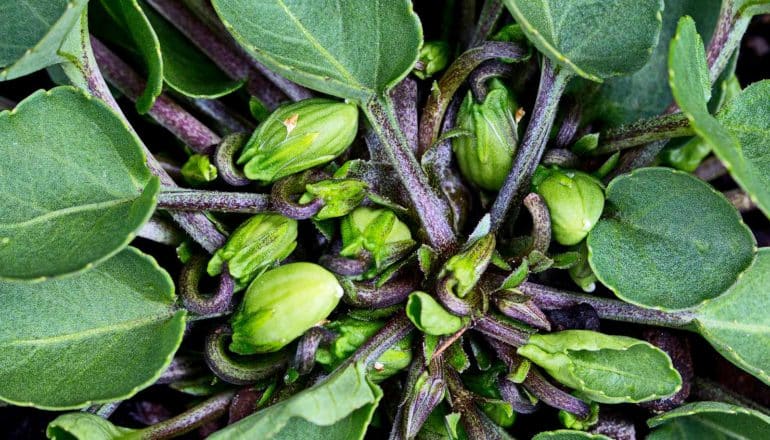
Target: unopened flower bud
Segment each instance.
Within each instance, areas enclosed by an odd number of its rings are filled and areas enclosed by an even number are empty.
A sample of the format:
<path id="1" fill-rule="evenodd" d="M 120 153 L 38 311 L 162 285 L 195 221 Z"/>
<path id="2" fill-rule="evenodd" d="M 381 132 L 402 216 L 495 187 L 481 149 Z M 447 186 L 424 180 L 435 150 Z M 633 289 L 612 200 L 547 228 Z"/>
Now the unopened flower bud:
<path id="1" fill-rule="evenodd" d="M 495 248 L 495 239 L 494 234 L 487 234 L 474 242 L 462 252 L 451 257 L 445 264 L 439 276 L 442 277 L 449 277 L 448 288 L 456 295 L 461 298 L 464 298 L 476 284 L 486 269 L 493 255 Z"/>
<path id="2" fill-rule="evenodd" d="M 328 317 L 337 305 L 343 293 L 343 289 L 333 274 L 316 264 L 301 262 L 285 265 L 269 270 L 256 279 L 247 290 L 241 307 L 234 317 L 232 323 L 233 334 L 230 349 L 238 354 L 250 354 L 276 352 L 300 336 L 310 328 Z"/>
<path id="3" fill-rule="evenodd" d="M 212 276 L 221 273 L 223 264 L 227 262 L 229 274 L 236 280 L 237 288 L 244 288 L 261 273 L 272 265 L 286 258 L 296 248 L 297 228 L 297 221 L 278 214 L 265 213 L 255 215 L 238 227 L 232 234 L 225 245 L 215 252 L 207 267 L 208 274 Z"/>
<path id="4" fill-rule="evenodd" d="M 317 220 L 323 220 L 331 218 L 341 217 L 348 214 L 362 202 L 366 195 L 368 186 L 365 182 L 355 179 L 329 179 L 306 185 L 306 192 L 299 200 L 300 204 L 308 203 L 315 198 L 321 198 L 324 202 L 324 206 L 313 218 Z"/>
<path id="5" fill-rule="evenodd" d="M 343 247 L 339 255 L 351 258 L 361 257 L 366 252 L 370 253 L 375 263 L 376 269 L 383 269 L 401 258 L 414 247 L 415 242 L 407 225 L 400 221 L 393 212 L 387 209 L 376 209 L 361 207 L 356 209 L 343 219 L 341 225 L 342 241 Z"/>
<path id="6" fill-rule="evenodd" d="M 425 41 L 419 51 L 417 65 L 413 71 L 415 75 L 421 79 L 426 79 L 443 70 L 448 64 L 450 53 L 449 45 L 444 41 Z"/>
<path id="7" fill-rule="evenodd" d="M 518 125 L 516 117 L 517 105 L 511 92 L 497 78 L 489 82 L 489 91 L 483 103 L 479 104 L 475 102 L 471 93 L 466 96 L 457 115 L 456 128 L 470 133 L 452 138 L 452 145 L 461 173 L 471 183 L 485 190 L 496 191 L 502 186 L 512 166 L 513 156 L 516 150 L 518 141 Z"/>
<path id="8" fill-rule="evenodd" d="M 345 151 L 352 143 L 357 132 L 358 120 L 358 110 L 355 105 L 326 99 L 308 99 L 277 108 L 256 130 L 242 151 L 238 164 L 244 164 L 244 173 L 248 178 L 266 184 L 295 173 L 327 163 Z"/>
<path id="9" fill-rule="evenodd" d="M 180 171 L 185 180 L 192 185 L 201 185 L 213 181 L 217 178 L 217 169 L 211 162 L 207 155 L 193 154 L 182 167 Z"/>
<path id="10" fill-rule="evenodd" d="M 577 171 L 539 168 L 533 181 L 535 191 L 542 196 L 548 206 L 551 217 L 552 230 L 555 240 L 563 245 L 574 245 L 583 240 L 598 221 L 603 211 L 605 198 L 603 187 L 597 179 L 585 173 Z"/>

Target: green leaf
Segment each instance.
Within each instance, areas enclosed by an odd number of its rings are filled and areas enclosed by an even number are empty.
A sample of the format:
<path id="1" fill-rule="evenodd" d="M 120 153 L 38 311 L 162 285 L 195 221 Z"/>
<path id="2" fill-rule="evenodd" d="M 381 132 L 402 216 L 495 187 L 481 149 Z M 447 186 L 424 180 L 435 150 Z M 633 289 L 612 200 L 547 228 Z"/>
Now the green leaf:
<path id="1" fill-rule="evenodd" d="M 185 311 L 175 309 L 174 283 L 168 274 L 150 257 L 133 248 L 128 248 L 97 267 L 78 275 L 35 284 L 15 282 L 0 282 L 0 309 L 7 318 L 0 321 L 0 378 L 0 399 L 21 406 L 33 406 L 46 409 L 68 409 L 125 399 L 155 382 L 169 364 L 181 341 L 185 327 Z"/>
<path id="2" fill-rule="evenodd" d="M 3 152 L 3 159 L 0 163 L 0 209 L 4 218 L 0 225 L 0 279 L 42 279 L 84 270 L 110 257 L 126 246 L 154 210 L 159 184 L 146 167 L 139 141 L 121 119 L 103 102 L 73 87 L 58 87 L 48 91 L 38 91 L 29 96 L 13 110 L 0 113 L 0 148 Z"/>
<path id="3" fill-rule="evenodd" d="M 212 440 L 251 438 L 266 440 L 298 440 L 302 439 L 353 440 L 362 438 L 378 403 L 382 396 L 382 390 L 367 381 L 365 364 L 357 363 L 335 373 L 322 382 L 297 394 L 286 400 L 266 408 L 210 436 Z"/>
<path id="4" fill-rule="evenodd" d="M 738 406 L 720 402 L 693 402 L 648 420 L 648 425 L 655 429 L 646 438 L 650 440 L 682 440 L 699 439 L 722 440 L 765 440 L 770 430 L 770 417 L 757 411 Z"/>
<path id="5" fill-rule="evenodd" d="M 409 0 L 318 0 L 314 1 L 294 0 L 269 0 L 257 2 L 249 0 L 213 0 L 213 5 L 227 28 L 244 47 L 269 68 L 297 83 L 321 92 L 363 103 L 375 95 L 382 95 L 407 75 L 417 60 L 422 38 L 421 26 Z"/>
<path id="6" fill-rule="evenodd" d="M 560 65 L 585 78 L 599 82 L 610 77 L 629 74 L 638 70 L 646 64 L 657 44 L 662 24 L 663 0 L 613 0 L 607 1 L 585 0 L 572 0 L 568 2 L 553 0 L 504 0 L 505 4 L 527 36 L 540 51 Z"/>
<path id="7" fill-rule="evenodd" d="M 122 29 L 127 32 L 137 50 L 143 59 L 147 72 L 147 78 L 145 88 L 136 101 L 136 109 L 141 114 L 147 113 L 153 105 L 157 97 L 162 93 L 164 68 L 160 44 L 157 36 L 147 17 L 144 13 L 137 0 L 102 0 L 102 4 L 112 17 Z"/>
<path id="8" fill-rule="evenodd" d="M 534 436 L 532 440 L 612 440 L 608 437 L 600 434 L 592 434 L 585 432 L 572 430 L 562 429 L 560 430 L 541 432 Z"/>
<path id="9" fill-rule="evenodd" d="M 415 291 L 410 294 L 406 306 L 406 313 L 408 317 L 420 331 L 432 335 L 445 335 L 457 332 L 467 322 L 463 318 L 454 315 L 445 310 L 436 300 L 425 292 Z"/>
<path id="10" fill-rule="evenodd" d="M 661 114 L 671 103 L 673 99 L 669 88 L 660 86 L 668 80 L 668 58 L 669 42 L 674 35 L 679 18 L 685 15 L 693 16 L 705 40 L 709 40 L 716 25 L 722 0 L 666 0 L 663 15 L 663 23 L 659 41 L 648 63 L 632 75 L 608 80 L 603 84 L 596 98 L 596 115 L 603 120 L 609 120 L 614 126 Z"/>
<path id="11" fill-rule="evenodd" d="M 0 18 L 3 24 L 3 31 L 0 37 L 0 80 L 6 80 L 20 77 L 62 61 L 57 52 L 67 34 L 79 18 L 87 3 L 87 0 L 67 0 L 29 1 L 3 0 L 0 4 Z"/>
<path id="12" fill-rule="evenodd" d="M 120 427 L 116 426 L 109 421 L 103 418 L 93 414 L 85 412 L 75 412 L 61 415 L 49 423 L 46 432 L 48 438 L 54 440 L 128 440 L 132 438 L 140 439 L 139 430 Z"/>
<path id="13" fill-rule="evenodd" d="M 614 179 L 607 187 L 607 208 L 605 216 L 590 233 L 587 241 L 590 265 L 598 279 L 624 301 L 650 308 L 669 310 L 691 307 L 723 293 L 753 261 L 755 250 L 755 242 L 752 234 L 732 205 L 709 185 L 689 174 L 665 168 L 644 168 Z"/>
<path id="14" fill-rule="evenodd" d="M 155 32 L 159 41 L 163 65 L 163 78 L 170 87 L 178 92 L 190 97 L 214 99 L 229 94 L 242 86 L 244 81 L 233 81 L 223 72 L 202 52 L 196 47 L 181 33 L 156 12 L 146 5 L 146 2 L 140 2 L 141 7 Z"/>
<path id="15" fill-rule="evenodd" d="M 519 348 L 517 352 L 543 368 L 552 376 L 563 384 L 581 392 L 585 397 L 600 403 L 634 403 L 652 400 L 672 395 L 680 390 L 682 382 L 680 376 L 666 353 L 646 342 L 625 336 L 614 336 L 586 330 L 569 330 L 548 334 L 533 334 L 527 344 Z"/>
<path id="16" fill-rule="evenodd" d="M 727 359 L 770 385 L 770 376 L 768 370 L 770 363 L 770 316 L 767 312 L 770 306 L 770 248 L 761 248 L 754 262 L 723 295 L 705 303 L 695 310 L 696 317 L 695 322 L 699 332 Z"/>

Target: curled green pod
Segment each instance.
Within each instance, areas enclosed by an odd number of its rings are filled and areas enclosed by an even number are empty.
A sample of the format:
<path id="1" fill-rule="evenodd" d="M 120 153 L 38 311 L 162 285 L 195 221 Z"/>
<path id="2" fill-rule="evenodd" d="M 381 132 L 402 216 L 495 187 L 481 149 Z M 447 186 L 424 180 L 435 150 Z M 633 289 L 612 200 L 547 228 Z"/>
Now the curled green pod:
<path id="1" fill-rule="evenodd" d="M 207 268 L 208 275 L 214 276 L 222 272 L 223 264 L 227 263 L 229 273 L 236 281 L 238 288 L 244 288 L 261 273 L 270 266 L 284 259 L 291 254 L 296 246 L 297 230 L 297 221 L 278 214 L 266 213 L 260 213 L 252 217 L 237 228 L 229 238 L 226 244 L 215 253 L 209 262 Z"/>
<path id="2" fill-rule="evenodd" d="M 354 140 L 358 126 L 358 108 L 352 104 L 325 99 L 307 99 L 278 108 L 259 126 L 245 146 L 237 162 L 244 165 L 244 173 L 247 178 L 267 184 L 289 175 L 330 162 L 348 148 Z"/>
<path id="3" fill-rule="evenodd" d="M 605 198 L 604 190 L 600 182 L 591 175 L 578 171 L 540 168 L 533 180 L 535 191 L 542 196 L 548 206 L 551 217 L 552 230 L 555 240 L 562 245 L 575 245 L 582 241 L 598 221 L 603 211 Z"/>
<path id="4" fill-rule="evenodd" d="M 276 352 L 300 336 L 312 326 L 327 318 L 337 305 L 343 293 L 343 289 L 333 274 L 316 264 L 300 262 L 285 265 L 269 270 L 256 279 L 247 290 L 241 307 L 232 319 L 233 334 L 230 349 L 238 354 L 250 354 Z"/>
<path id="5" fill-rule="evenodd" d="M 489 82 L 489 91 L 481 104 L 475 102 L 471 93 L 466 96 L 457 115 L 456 129 L 467 131 L 467 135 L 461 135 L 452 139 L 452 145 L 461 173 L 470 183 L 485 190 L 496 191 L 500 189 L 511 168 L 518 141 L 518 126 L 515 115 L 517 104 L 512 94 L 501 81 L 494 79 Z"/>

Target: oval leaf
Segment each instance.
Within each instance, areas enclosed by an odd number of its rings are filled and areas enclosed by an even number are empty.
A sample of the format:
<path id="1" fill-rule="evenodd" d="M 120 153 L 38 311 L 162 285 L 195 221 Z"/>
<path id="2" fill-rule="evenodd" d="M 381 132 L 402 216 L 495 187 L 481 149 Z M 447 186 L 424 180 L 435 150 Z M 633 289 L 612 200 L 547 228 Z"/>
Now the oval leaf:
<path id="1" fill-rule="evenodd" d="M 573 72 L 588 79 L 600 82 L 605 78 L 632 73 L 645 65 L 657 45 L 662 23 L 663 0 L 615 0 L 607 1 L 585 0 L 573 0 L 566 2 L 555 0 L 504 0 L 506 5 L 527 36 L 541 52 L 559 64 Z"/>
<path id="2" fill-rule="evenodd" d="M 63 61 L 57 52 L 68 32 L 77 21 L 88 2 L 87 0 L 51 0 L 47 1 L 4 1 L 0 13 L 0 20 L 3 24 L 3 31 L 0 35 L 0 80 L 14 79 Z"/>
<path id="3" fill-rule="evenodd" d="M 467 319 L 456 316 L 450 313 L 432 297 L 424 292 L 417 291 L 410 294 L 406 306 L 406 315 L 419 330 L 427 334 L 437 336 L 451 334 L 456 332 L 466 324 Z"/>
<path id="4" fill-rule="evenodd" d="M 601 403 L 643 402 L 669 396 L 679 391 L 682 383 L 681 378 L 667 354 L 647 342 L 624 336 L 614 336 L 586 330 L 569 330 L 548 334 L 535 334 L 531 336 L 528 343 L 518 349 L 518 353 L 540 366 L 561 383 L 581 392 L 581 394 L 594 401 Z"/>
<path id="5" fill-rule="evenodd" d="M 276 72 L 297 83 L 324 93 L 361 102 L 368 100 L 372 95 L 381 94 L 390 89 L 409 73 L 417 59 L 422 39 L 422 28 L 409 0 L 314 0 L 268 0 L 257 2 L 249 0 L 213 0 L 213 5 L 227 28 L 258 60 Z"/>
<path id="6" fill-rule="evenodd" d="M 664 168 L 645 168 L 616 178 L 608 185 L 606 218 L 601 220 L 588 236 L 589 262 L 598 279 L 623 300 L 649 308 L 664 309 L 679 309 L 691 307 L 722 294 L 753 261 L 755 250 L 754 238 L 732 205 L 709 185 L 688 174 Z"/>
<path id="7" fill-rule="evenodd" d="M 720 402 L 693 402 L 648 420 L 648 424 L 651 428 L 655 428 L 646 440 L 678 440 L 707 439 L 762 440 L 767 439 L 770 428 L 770 417 L 757 411 L 738 406 Z"/>
<path id="8" fill-rule="evenodd" d="M 53 409 L 67 409 L 128 398 L 144 387 L 153 383 L 170 362 L 181 341 L 185 326 L 185 312 L 174 307 L 174 285 L 168 274 L 158 266 L 155 260 L 133 248 L 128 248 L 98 267 L 78 275 L 36 284 L 13 282 L 0 282 L 0 310 L 11 319 L 0 320 L 0 378 L 0 398 L 16 405 Z"/>
<path id="9" fill-rule="evenodd" d="M 106 259 L 124 247 L 153 212 L 159 184 L 146 167 L 139 141 L 124 123 L 101 101 L 71 87 L 58 87 L 47 92 L 39 90 L 23 101 L 13 110 L 0 113 L 0 197 L 0 279 L 39 279 L 76 272 Z"/>
<path id="10" fill-rule="evenodd" d="M 700 333 L 726 358 L 738 366 L 770 385 L 770 312 L 770 261 L 770 248 L 763 248 L 758 253 L 756 259 L 749 269 L 740 276 L 735 284 L 721 296 L 705 303 L 696 309 L 695 323 Z"/>
<path id="11" fill-rule="evenodd" d="M 283 439 L 305 439 L 354 440 L 362 438 L 383 392 L 377 386 L 370 384 L 366 378 L 366 366 L 359 362 L 333 374 L 325 380 L 279 403 L 266 408 L 231 425 L 211 436 L 211 440 L 255 438 L 268 440 Z"/>
<path id="12" fill-rule="evenodd" d="M 52 440 L 117 440 L 131 438 L 140 438 L 137 430 L 116 426 L 109 421 L 99 416 L 86 412 L 77 412 L 62 415 L 50 422 L 46 430 L 47 437 Z"/>

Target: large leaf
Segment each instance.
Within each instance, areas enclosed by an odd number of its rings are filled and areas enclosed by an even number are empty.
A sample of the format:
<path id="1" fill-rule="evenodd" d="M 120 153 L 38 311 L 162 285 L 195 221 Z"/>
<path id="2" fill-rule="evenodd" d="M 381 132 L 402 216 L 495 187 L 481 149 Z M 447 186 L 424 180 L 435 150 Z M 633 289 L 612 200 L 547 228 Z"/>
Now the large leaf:
<path id="1" fill-rule="evenodd" d="M 0 279 L 39 279 L 80 271 L 108 258 L 124 247 L 153 212 L 159 184 L 146 167 L 139 141 L 119 117 L 102 102 L 73 87 L 58 87 L 49 91 L 39 91 L 29 96 L 13 110 L 0 113 L 0 259 Z"/>
<path id="2" fill-rule="evenodd" d="M 295 82 L 321 92 L 362 102 L 377 94 L 383 94 L 409 73 L 417 58 L 422 39 L 421 26 L 409 0 L 269 0 L 256 2 L 249 0 L 214 0 L 213 4 L 224 24 L 240 43 L 269 68 Z"/>
<path id="3" fill-rule="evenodd" d="M 653 430 L 646 440 L 685 440 L 698 439 L 721 440 L 766 440 L 770 431 L 770 417 L 757 411 L 738 406 L 720 402 L 693 402 L 648 420 L 648 424 Z"/>
<path id="4" fill-rule="evenodd" d="M 607 187 L 607 207 L 604 217 L 590 233 L 588 239 L 589 263 L 599 280 L 625 301 L 650 308 L 665 309 L 679 309 L 691 307 L 723 293 L 753 261 L 755 250 L 755 243 L 751 232 L 741 219 L 739 214 L 723 195 L 707 184 L 689 174 L 665 168 L 644 168 L 614 179 Z"/>
<path id="5" fill-rule="evenodd" d="M 533 334 L 525 345 L 519 348 L 517 352 L 543 368 L 561 383 L 575 389 L 588 399 L 602 403 L 642 402 L 669 396 L 679 391 L 682 381 L 679 373 L 675 370 L 669 357 L 661 350 L 647 342 L 624 336 L 614 336 L 586 330 L 569 330 L 548 334 Z"/>
<path id="6" fill-rule="evenodd" d="M 250 438 L 268 440 L 304 440 L 308 439 L 353 440 L 362 438 L 383 392 L 375 385 L 370 384 L 366 377 L 365 364 L 357 363 L 337 372 L 318 384 L 299 393 L 284 401 L 260 411 L 212 435 L 211 440 Z"/>
<path id="7" fill-rule="evenodd" d="M 539 50 L 556 62 L 577 74 L 591 80 L 600 82 L 606 78 L 629 74 L 643 67 L 647 62 L 657 44 L 662 24 L 663 0 L 608 0 L 604 1 L 588 0 L 504 0 L 506 5 L 527 36 Z"/>
<path id="8" fill-rule="evenodd" d="M 62 61 L 57 52 L 68 32 L 79 18 L 81 13 L 87 4 L 87 0 L 54 0 L 40 1 L 18 0 L 0 0 L 0 21 L 2 25 L 2 33 L 0 33 L 0 81 L 19 77 Z"/>
<path id="9" fill-rule="evenodd" d="M 185 326 L 185 312 L 174 307 L 174 285 L 168 274 L 158 266 L 155 260 L 133 248 L 128 248 L 92 270 L 77 275 L 36 284 L 17 282 L 0 282 L 0 308 L 5 316 L 0 322 L 0 386 L 0 399 L 19 405 L 51 409 L 67 409 L 128 398 L 142 388 L 153 383 L 170 362 L 181 341 Z"/>
<path id="10" fill-rule="evenodd" d="M 694 18 L 705 40 L 709 40 L 715 27 L 722 0 L 666 0 L 663 16 L 663 24 L 659 41 L 648 63 L 641 69 L 629 76 L 610 79 L 604 83 L 595 99 L 598 108 L 594 109 L 596 116 L 614 125 L 629 123 L 644 118 L 661 114 L 671 103 L 673 98 L 669 88 L 660 86 L 668 80 L 668 58 L 669 42 L 674 35 L 680 16 L 689 15 Z"/>
<path id="11" fill-rule="evenodd" d="M 742 274 L 734 285 L 721 296 L 705 303 L 697 309 L 695 323 L 700 333 L 725 357 L 743 369 L 770 385 L 770 312 L 770 248 L 764 248 L 759 251 L 753 264 Z"/>

